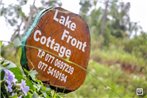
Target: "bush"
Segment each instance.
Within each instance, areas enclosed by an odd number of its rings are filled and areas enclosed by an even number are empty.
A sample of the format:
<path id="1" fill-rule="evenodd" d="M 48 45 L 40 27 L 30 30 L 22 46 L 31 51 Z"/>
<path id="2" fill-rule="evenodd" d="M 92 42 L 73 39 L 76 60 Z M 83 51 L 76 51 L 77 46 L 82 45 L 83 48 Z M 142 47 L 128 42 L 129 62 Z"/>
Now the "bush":
<path id="1" fill-rule="evenodd" d="M 137 36 L 129 41 L 129 42 L 125 44 L 125 50 L 130 53 L 132 53 L 137 56 L 139 57 L 143 57 L 145 60 L 147 57 L 147 34 L 143 34 L 139 36 Z"/>
<path id="2" fill-rule="evenodd" d="M 98 62 L 103 64 L 110 65 L 118 64 L 123 68 L 129 71 L 138 72 L 145 72 L 145 71 L 147 72 L 146 68 L 145 70 L 146 66 L 146 62 L 143 58 L 135 56 L 136 55 L 132 54 L 126 52 L 121 49 L 117 48 L 119 49 L 111 48 L 113 49 L 105 49 L 99 50 L 101 49 L 93 50 L 91 53 L 91 59 L 92 59 Z"/>
<path id="3" fill-rule="evenodd" d="M 68 94 L 64 97 L 69 98 L 140 98 L 140 97 L 136 95 L 135 90 L 136 92 L 136 88 L 141 87 L 144 89 L 144 95 L 141 97 L 143 98 L 147 98 L 146 91 L 147 93 L 147 82 L 145 78 L 145 76 L 143 76 L 132 74 L 128 74 L 121 70 L 121 67 L 118 65 L 108 66 L 101 64 L 98 63 L 92 60 L 90 60 L 88 69 L 87 74 L 86 80 L 82 86 L 76 91 Z"/>
<path id="4" fill-rule="evenodd" d="M 42 82 L 36 79 L 36 74 L 38 73 L 34 70 L 28 71 L 24 69 L 26 74 L 24 74 L 23 70 L 10 61 L 3 59 L 5 58 L 0 58 L 0 77 L 1 75 L 0 81 L 1 93 L 0 91 L 1 98 L 61 98 L 61 96 L 54 91 L 52 90 L 48 87 L 44 86 Z"/>

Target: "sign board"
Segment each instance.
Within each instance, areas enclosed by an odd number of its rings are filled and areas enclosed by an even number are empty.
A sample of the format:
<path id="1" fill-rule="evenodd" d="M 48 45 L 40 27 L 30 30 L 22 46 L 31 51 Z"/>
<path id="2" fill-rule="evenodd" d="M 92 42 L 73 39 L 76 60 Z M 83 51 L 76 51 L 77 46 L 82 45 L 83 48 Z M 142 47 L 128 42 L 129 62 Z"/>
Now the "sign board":
<path id="1" fill-rule="evenodd" d="M 80 87 L 83 82 L 84 82 L 86 75 L 86 71 L 89 59 L 90 51 L 90 36 L 88 27 L 84 20 L 78 15 L 68 11 L 59 7 L 57 7 L 57 8 L 45 10 L 41 12 L 40 13 L 36 18 L 34 21 L 33 25 L 31 27 L 28 31 L 22 42 L 24 46 L 22 47 L 23 51 L 21 62 L 22 66 L 30 70 L 33 69 L 37 71 L 38 73 L 37 78 L 44 82 L 45 83 L 47 83 L 52 86 L 60 89 L 64 89 L 68 91 L 73 91 Z"/>

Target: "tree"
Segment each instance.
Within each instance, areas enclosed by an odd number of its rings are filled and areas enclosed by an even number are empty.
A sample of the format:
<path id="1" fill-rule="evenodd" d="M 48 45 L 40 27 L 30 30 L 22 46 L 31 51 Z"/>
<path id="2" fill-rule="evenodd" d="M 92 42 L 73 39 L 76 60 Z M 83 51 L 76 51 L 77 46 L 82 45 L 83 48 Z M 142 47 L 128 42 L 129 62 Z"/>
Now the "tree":
<path id="1" fill-rule="evenodd" d="M 12 4 L 8 4 L 7 5 L 8 1 L 1 0 L 0 3 L 0 16 L 5 18 L 5 20 L 12 28 L 13 26 L 14 32 L 14 33 L 11 39 L 11 40 L 15 39 L 16 36 L 20 36 L 20 32 L 24 32 L 23 33 L 27 31 L 27 30 L 30 26 L 34 18 L 38 12 L 44 8 L 54 7 L 56 6 L 60 6 L 62 5 L 60 1 L 61 0 L 55 1 L 57 0 L 42 0 L 40 1 L 41 5 L 42 6 L 35 6 L 37 5 L 36 2 L 40 2 L 35 0 L 29 2 L 28 0 L 16 0 L 16 2 Z M 29 15 L 27 15 L 25 10 L 23 10 L 24 5 L 25 6 L 28 5 L 29 7 Z M 31 2 L 32 4 L 29 3 Z"/>
<path id="2" fill-rule="evenodd" d="M 80 13 L 85 19 L 88 23 L 90 28 L 91 34 L 93 37 L 93 38 L 97 39 L 99 36 L 103 36 L 103 38 L 104 40 L 102 44 L 108 46 L 110 42 L 111 37 L 124 39 L 125 38 L 129 39 L 131 35 L 135 32 L 137 32 L 142 29 L 137 25 L 139 24 L 130 21 L 129 11 L 131 6 L 129 2 L 125 3 L 126 2 L 120 2 L 117 0 L 104 0 L 106 1 L 99 0 L 101 1 L 95 0 L 90 0 L 92 1 L 85 0 L 81 0 L 81 6 Z"/>

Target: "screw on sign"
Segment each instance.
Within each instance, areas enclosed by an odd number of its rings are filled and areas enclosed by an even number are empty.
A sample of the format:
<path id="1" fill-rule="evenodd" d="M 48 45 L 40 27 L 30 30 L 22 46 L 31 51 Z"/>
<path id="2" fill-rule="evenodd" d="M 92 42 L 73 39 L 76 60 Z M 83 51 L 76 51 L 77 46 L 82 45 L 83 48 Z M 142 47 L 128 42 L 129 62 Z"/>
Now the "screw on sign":
<path id="1" fill-rule="evenodd" d="M 80 16 L 59 7 L 56 8 L 44 10 L 37 15 L 34 21 L 34 22 L 26 34 L 22 41 L 23 45 L 22 50 L 23 50 L 22 54 L 21 63 L 23 67 L 28 69 L 29 70 L 35 70 L 38 72 L 37 77 L 40 80 L 45 84 L 49 84 L 51 87 L 56 88 L 57 91 L 64 91 L 68 92 L 73 91 L 79 88 L 83 83 L 85 79 L 86 75 L 86 71 L 89 59 L 90 51 L 90 36 L 88 26 Z"/>

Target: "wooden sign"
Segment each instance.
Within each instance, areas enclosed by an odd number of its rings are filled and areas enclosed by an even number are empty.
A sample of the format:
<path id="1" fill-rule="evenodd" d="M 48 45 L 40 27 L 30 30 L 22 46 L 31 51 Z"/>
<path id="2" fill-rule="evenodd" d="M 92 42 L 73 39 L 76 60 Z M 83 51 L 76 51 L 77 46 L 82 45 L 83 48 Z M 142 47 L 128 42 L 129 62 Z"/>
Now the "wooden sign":
<path id="1" fill-rule="evenodd" d="M 90 36 L 88 27 L 84 20 L 78 15 L 68 11 L 59 7 L 58 8 L 50 9 L 41 12 L 36 18 L 32 26 L 27 33 L 23 40 L 23 46 L 24 44 L 22 58 L 21 60 L 22 66 L 30 70 L 33 69 L 37 71 L 38 73 L 37 78 L 46 83 L 50 85 L 59 89 L 61 89 L 69 91 L 73 91 L 80 87 L 83 82 L 84 82 L 86 75 L 86 71 L 89 59 L 90 51 Z"/>

